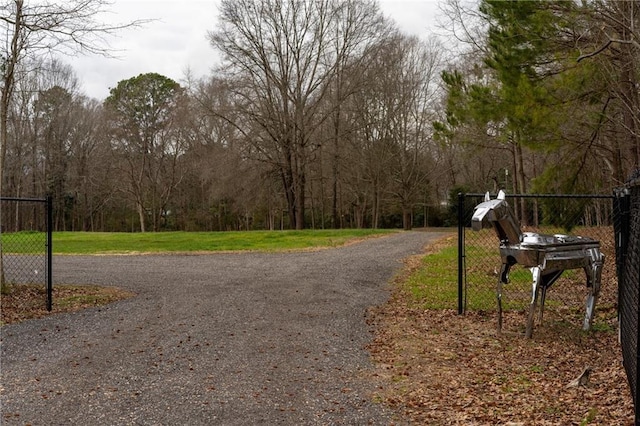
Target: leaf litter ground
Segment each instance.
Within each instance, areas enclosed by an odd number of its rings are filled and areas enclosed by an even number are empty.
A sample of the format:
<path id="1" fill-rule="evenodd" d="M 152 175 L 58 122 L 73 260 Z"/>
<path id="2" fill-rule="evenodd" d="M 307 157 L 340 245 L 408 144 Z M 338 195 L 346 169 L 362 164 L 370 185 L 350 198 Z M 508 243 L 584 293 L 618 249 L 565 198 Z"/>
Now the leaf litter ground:
<path id="1" fill-rule="evenodd" d="M 462 316 L 453 310 L 426 310 L 418 307 L 410 294 L 402 288 L 407 275 L 397 277 L 397 285 L 388 303 L 370 310 L 368 318 L 375 329 L 375 338 L 369 349 L 376 364 L 375 376 L 379 385 L 376 399 L 393 407 L 407 417 L 411 424 L 454 425 L 632 425 L 634 421 L 632 399 L 622 361 L 621 351 L 618 339 L 615 306 L 605 304 L 597 313 L 600 326 L 585 333 L 573 322 L 567 322 L 565 314 L 545 316 L 545 322 L 536 326 L 533 339 L 525 339 L 523 333 L 510 331 L 498 336 L 496 329 L 496 312 L 470 312 Z M 592 369 L 587 386 L 568 386 L 587 366 Z M 524 330 L 525 312 L 506 312 L 505 323 L 522 324 Z M 407 261 L 406 275 L 418 266 L 421 255 Z M 618 290 L 609 288 L 608 292 L 614 293 Z M 604 300 L 614 296 L 603 295 Z"/>

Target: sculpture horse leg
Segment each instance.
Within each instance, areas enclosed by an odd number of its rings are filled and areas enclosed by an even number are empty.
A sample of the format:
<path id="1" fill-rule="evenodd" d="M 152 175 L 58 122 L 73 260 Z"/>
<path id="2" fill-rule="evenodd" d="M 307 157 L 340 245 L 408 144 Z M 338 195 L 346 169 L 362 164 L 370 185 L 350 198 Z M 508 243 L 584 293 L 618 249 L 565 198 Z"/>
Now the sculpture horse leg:
<path id="1" fill-rule="evenodd" d="M 502 307 L 502 285 L 509 283 L 509 271 L 512 265 L 509 263 L 502 263 L 501 270 L 497 286 L 497 290 L 496 294 L 498 306 L 498 326 L 497 330 L 498 334 L 501 334 L 502 326 L 503 322 L 502 315 L 503 312 Z"/>
<path id="2" fill-rule="evenodd" d="M 543 284 L 541 287 L 540 305 L 539 322 L 542 323 L 543 321 L 544 310 L 547 292 L 548 288 L 549 288 L 544 282 L 544 277 L 543 280 Z"/>
<path id="3" fill-rule="evenodd" d="M 526 338 L 531 338 L 533 333 L 533 329 L 535 317 L 535 314 L 538 296 L 538 291 L 541 279 L 541 267 L 532 267 L 531 270 L 533 276 L 532 291 L 532 297 L 530 305 L 526 328 L 525 335 Z"/>
<path id="4" fill-rule="evenodd" d="M 544 272 L 541 266 L 531 268 L 533 279 L 533 291 L 526 331 L 526 337 L 531 339 L 535 320 L 535 314 L 538 295 L 538 290 L 542 290 L 542 294 L 540 298 L 540 321 L 542 321 L 547 291 L 552 285 L 562 274 L 564 270 L 555 270 Z"/>
<path id="5" fill-rule="evenodd" d="M 590 328 L 593 321 L 595 306 L 600 291 L 601 281 L 601 276 L 604 259 L 604 255 L 597 250 L 590 250 L 589 254 L 590 256 L 590 262 L 588 266 L 584 268 L 587 278 L 587 284 L 589 291 L 586 301 L 586 309 L 583 327 L 583 331 L 588 331 Z"/>
<path id="6" fill-rule="evenodd" d="M 498 311 L 498 321 L 497 332 L 499 336 L 501 333 L 503 320 L 502 317 L 503 310 L 502 312 L 502 286 L 503 284 L 501 280 L 498 280 L 497 288 L 497 292 L 496 297 L 497 295 Z"/>

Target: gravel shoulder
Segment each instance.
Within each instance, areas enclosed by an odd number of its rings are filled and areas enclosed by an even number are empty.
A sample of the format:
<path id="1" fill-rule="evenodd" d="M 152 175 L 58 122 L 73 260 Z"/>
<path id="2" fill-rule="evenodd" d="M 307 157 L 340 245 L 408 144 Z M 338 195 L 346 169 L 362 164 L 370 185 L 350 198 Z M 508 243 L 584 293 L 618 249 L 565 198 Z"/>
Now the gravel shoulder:
<path id="1" fill-rule="evenodd" d="M 372 399 L 376 385 L 369 380 L 372 364 L 366 347 L 373 337 L 364 317 L 368 308 L 384 303 L 389 298 L 390 280 L 402 266 L 402 258 L 422 252 L 425 246 L 445 234 L 408 231 L 339 248 L 309 252 L 281 253 L 235 253 L 203 255 L 86 256 L 58 257 L 53 260 L 55 282 L 113 285 L 135 292 L 138 296 L 104 307 L 1 327 L 0 392 L 2 424 L 60 425 L 79 424 L 213 424 L 236 425 L 275 424 L 403 424 L 403 419 Z"/>

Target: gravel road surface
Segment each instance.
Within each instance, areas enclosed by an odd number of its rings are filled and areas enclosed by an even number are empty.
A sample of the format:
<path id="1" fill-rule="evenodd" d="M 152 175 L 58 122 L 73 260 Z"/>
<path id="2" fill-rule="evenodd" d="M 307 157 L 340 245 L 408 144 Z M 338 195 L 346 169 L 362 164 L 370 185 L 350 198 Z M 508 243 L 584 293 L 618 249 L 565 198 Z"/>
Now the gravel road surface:
<path id="1" fill-rule="evenodd" d="M 371 398 L 376 389 L 366 372 L 372 367 L 366 347 L 373 335 L 365 320 L 366 308 L 386 302 L 389 295 L 389 280 L 401 267 L 402 258 L 421 252 L 425 246 L 444 234 L 408 231 L 339 248 L 309 252 L 281 253 L 239 253 L 196 255 L 67 256 L 54 258 L 54 282 L 111 285 L 134 291 L 137 297 L 96 309 L 33 320 L 0 328 L 0 395 L 2 425 L 364 425 L 400 424 L 404 422 Z"/>

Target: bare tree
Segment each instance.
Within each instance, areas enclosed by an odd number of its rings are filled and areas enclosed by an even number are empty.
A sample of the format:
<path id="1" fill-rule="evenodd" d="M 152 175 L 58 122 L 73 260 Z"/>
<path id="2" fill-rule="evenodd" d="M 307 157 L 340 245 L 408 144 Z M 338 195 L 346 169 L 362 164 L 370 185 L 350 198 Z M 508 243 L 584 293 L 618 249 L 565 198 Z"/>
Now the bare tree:
<path id="1" fill-rule="evenodd" d="M 434 39 L 425 44 L 414 38 L 404 38 L 395 43 L 391 51 L 385 57 L 389 64 L 387 77 L 387 90 L 391 90 L 396 96 L 395 104 L 391 111 L 390 117 L 393 139 L 398 148 L 393 175 L 392 195 L 402 208 L 403 228 L 408 229 L 412 228 L 413 206 L 422 198 L 431 177 L 428 158 L 429 148 L 433 143 L 431 124 L 435 118 L 435 110 L 438 105 L 439 91 L 437 81 L 442 65 L 440 55 L 442 48 Z"/>
<path id="2" fill-rule="evenodd" d="M 102 105 L 97 100 L 81 96 L 75 96 L 73 104 L 73 112 L 74 126 L 73 131 L 69 138 L 69 153 L 71 160 L 68 166 L 68 180 L 67 193 L 72 195 L 73 211 L 73 219 L 70 230 L 92 231 L 97 230 L 100 214 L 114 193 L 116 185 L 114 181 L 113 164 L 104 161 L 111 153 Z"/>
<path id="3" fill-rule="evenodd" d="M 367 0 L 323 0 L 311 2 L 300 0 L 222 0 L 221 5 L 220 28 L 210 34 L 211 44 L 222 51 L 227 61 L 226 71 L 237 76 L 238 93 L 244 100 L 245 115 L 251 128 L 245 131 L 251 135 L 255 153 L 274 167 L 280 176 L 286 199 L 292 227 L 300 229 L 305 227 L 305 203 L 308 163 L 320 144 L 312 139 L 330 112 L 323 101 L 329 97 L 331 84 L 339 65 L 352 55 L 355 49 L 364 49 L 368 39 L 361 34 L 376 34 L 385 25 L 375 3 Z"/>
<path id="4" fill-rule="evenodd" d="M 424 199 L 429 179 L 430 147 L 433 143 L 431 124 L 435 118 L 435 111 L 439 104 L 439 87 L 437 83 L 441 62 L 438 45 L 435 40 L 424 41 L 398 33 L 381 43 L 369 59 L 364 75 L 367 84 L 354 95 L 349 107 L 353 112 L 352 133 L 349 169 L 344 171 L 350 178 L 343 184 L 350 189 L 354 218 L 359 226 L 369 221 L 372 227 L 378 227 L 383 213 L 402 213 L 403 226 L 408 229 L 412 226 L 412 213 L 415 204 Z"/>
<path id="5" fill-rule="evenodd" d="M 29 61 L 33 64 L 42 62 L 32 60 L 43 55 L 86 53 L 109 55 L 108 37 L 125 28 L 140 25 L 146 21 L 139 21 L 123 24 L 109 25 L 101 23 L 98 19 L 107 9 L 111 2 L 104 0 L 71 0 L 57 3 L 41 2 L 26 3 L 22 0 L 9 0 L 0 6 L 1 42 L 4 46 L 0 55 L 1 64 L 2 82 L 0 102 L 0 143 L 0 171 L 4 165 L 5 151 L 8 135 L 7 116 L 16 81 L 23 74 L 35 71 L 26 66 Z"/>
<path id="6" fill-rule="evenodd" d="M 578 63 L 585 61 L 598 62 L 605 70 L 602 77 L 606 78 L 609 95 L 603 110 L 616 125 L 606 149 L 611 152 L 609 164 L 616 184 L 623 182 L 635 168 L 640 167 L 640 83 L 640 3 L 631 1 L 607 0 L 605 1 L 596 1 L 581 10 L 584 19 L 587 23 L 586 28 L 582 28 L 581 37 L 574 42 L 581 54 L 577 59 Z"/>
<path id="7" fill-rule="evenodd" d="M 32 144 L 38 148 L 38 152 L 42 159 L 40 174 L 42 182 L 40 191 L 53 197 L 53 209 L 54 229 L 65 229 L 71 213 L 71 205 L 67 189 L 68 183 L 68 172 L 71 161 L 71 141 L 76 128 L 77 105 L 76 96 L 78 81 L 72 69 L 56 60 L 48 62 L 43 62 L 42 71 L 36 74 L 31 97 L 31 115 L 29 119 L 33 128 L 34 136 Z"/>
<path id="8" fill-rule="evenodd" d="M 9 135 L 8 128 L 8 114 L 17 79 L 21 78 L 20 72 L 27 73 L 34 71 L 27 68 L 25 62 L 44 54 L 71 53 L 89 53 L 108 54 L 107 37 L 123 28 L 141 24 L 142 21 L 119 25 L 105 25 L 98 19 L 110 3 L 104 0 L 70 0 L 63 2 L 39 2 L 27 3 L 23 0 L 4 1 L 0 7 L 0 41 L 2 48 L 0 55 L 1 90 L 0 97 L 0 195 L 2 193 L 6 152 Z M 0 252 L 0 285 L 4 284 L 2 261 L 2 255 Z"/>
<path id="9" fill-rule="evenodd" d="M 265 165 L 247 156 L 245 151 L 251 149 L 250 144 L 246 144 L 242 132 L 232 123 L 240 121 L 236 116 L 240 113 L 233 105 L 234 92 L 228 80 L 216 77 L 212 77 L 195 83 L 190 88 L 190 102 L 189 113 L 183 123 L 182 131 L 189 133 L 188 139 L 189 143 L 188 149 L 179 161 L 185 165 L 186 175 L 178 189 L 176 204 L 178 219 L 189 228 L 199 226 L 208 230 L 247 229 L 253 227 L 255 213 L 261 204 L 269 204 L 264 195 L 269 187 L 269 180 L 263 177 Z"/>

